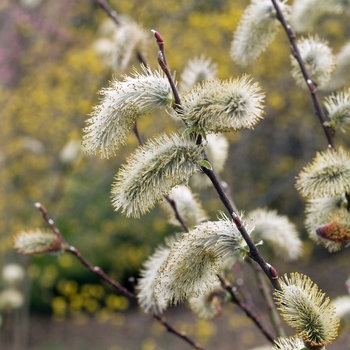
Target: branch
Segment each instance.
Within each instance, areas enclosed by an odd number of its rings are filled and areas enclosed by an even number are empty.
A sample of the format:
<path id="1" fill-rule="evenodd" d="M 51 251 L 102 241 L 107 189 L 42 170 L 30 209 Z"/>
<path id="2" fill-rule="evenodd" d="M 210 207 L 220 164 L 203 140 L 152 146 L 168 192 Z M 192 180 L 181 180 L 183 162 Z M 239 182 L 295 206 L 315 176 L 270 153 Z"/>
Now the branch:
<path id="1" fill-rule="evenodd" d="M 234 206 L 229 199 L 225 191 L 217 174 L 212 170 L 205 167 L 201 167 L 202 171 L 208 176 L 217 192 L 222 202 L 228 211 L 236 226 L 248 246 L 250 251 L 249 253 L 250 257 L 258 263 L 271 282 L 275 289 L 281 290 L 278 280 L 278 276 L 276 271 L 270 264 L 266 263 L 264 259 L 247 232 L 236 211 Z M 182 109 L 181 102 L 176 86 L 173 80 L 168 67 L 162 53 L 158 58 L 158 62 L 161 68 L 166 75 L 174 95 L 175 102 L 174 106 L 174 110 L 181 114 Z M 159 32 L 153 31 L 158 47 L 164 51 L 164 41 Z M 201 135 L 196 135 L 196 143 L 199 144 L 203 141 Z M 204 151 L 204 159 L 208 160 L 207 156 Z"/>
<path id="2" fill-rule="evenodd" d="M 108 15 L 116 24 L 117 26 L 121 26 L 122 25 L 118 15 L 116 11 L 112 10 L 112 9 L 105 0 L 95 0 L 95 1 Z M 147 66 L 146 60 L 143 54 L 139 51 L 137 51 L 136 54 L 137 57 L 140 62 L 146 66 Z"/>
<path id="3" fill-rule="evenodd" d="M 61 234 L 59 230 L 55 225 L 53 220 L 49 216 L 46 210 L 40 203 L 36 203 L 35 205 L 41 213 L 45 221 L 50 227 L 53 232 L 59 239 L 62 245 L 64 251 L 73 255 L 86 267 L 93 273 L 97 275 L 104 281 L 113 287 L 115 290 L 132 299 L 136 299 L 136 294 L 128 290 L 106 274 L 103 269 L 90 263 L 81 253 L 78 249 L 68 244 Z M 165 317 L 159 315 L 153 314 L 152 316 L 162 324 L 171 333 L 182 339 L 189 344 L 194 348 L 198 350 L 204 350 L 206 349 L 197 344 L 191 339 L 184 334 L 178 331 L 172 326 L 168 323 Z"/>
<path id="4" fill-rule="evenodd" d="M 258 287 L 264 298 L 268 309 L 271 321 L 279 337 L 286 337 L 285 331 L 282 325 L 281 319 L 277 310 L 270 292 L 269 287 L 266 282 L 267 282 L 264 275 L 261 270 L 261 268 L 251 259 L 247 259 L 248 263 L 252 266 L 256 274 L 258 281 Z"/>
<path id="5" fill-rule="evenodd" d="M 187 334 L 181 332 L 181 333 L 174 329 L 166 320 L 163 316 L 157 315 L 153 315 L 155 319 L 156 319 L 164 325 L 169 332 L 175 334 L 176 336 L 181 338 L 189 344 L 195 349 L 201 350 L 205 350 L 206 349 L 202 347 L 196 343 L 186 335 Z"/>
<path id="6" fill-rule="evenodd" d="M 253 260 L 257 262 L 264 272 L 269 279 L 271 283 L 275 289 L 279 290 L 281 289 L 280 285 L 278 281 L 278 276 L 276 271 L 271 265 L 266 262 L 258 249 L 244 226 L 241 221 L 233 206 L 228 198 L 217 177 L 214 171 L 206 168 L 202 166 L 202 171 L 209 177 L 215 188 L 222 202 L 228 211 L 241 235 L 247 244 L 249 248 L 249 255 Z"/>
<path id="7" fill-rule="evenodd" d="M 247 304 L 243 302 L 238 298 L 236 288 L 232 285 L 223 277 L 219 275 L 218 276 L 219 280 L 220 279 L 221 284 L 224 289 L 228 291 L 231 296 L 231 301 L 238 306 L 246 313 L 247 317 L 251 319 L 260 330 L 267 339 L 272 343 L 274 343 L 274 338 L 271 334 L 264 326 L 261 321 L 260 317 L 254 313 L 252 311 L 248 306 Z"/>
<path id="8" fill-rule="evenodd" d="M 174 96 L 174 103 L 173 107 L 176 112 L 181 113 L 182 109 L 181 104 L 181 100 L 175 84 L 169 68 L 167 63 L 164 48 L 164 41 L 162 37 L 157 31 L 153 30 L 152 31 L 156 39 L 157 44 L 159 49 L 158 60 L 159 65 L 164 73 L 168 79 L 170 85 Z"/>
<path id="9" fill-rule="evenodd" d="M 334 137 L 335 132 L 334 129 L 326 125 L 327 120 L 326 119 L 325 114 L 320 101 L 314 84 L 309 74 L 301 57 L 296 41 L 296 34 L 291 26 L 286 20 L 276 0 L 271 0 L 276 10 L 277 18 L 282 25 L 286 33 L 291 44 L 291 52 L 297 61 L 299 65 L 308 88 L 313 102 L 314 111 L 320 122 L 325 133 L 326 137 L 328 141 L 328 148 L 335 150 L 336 149 Z"/>

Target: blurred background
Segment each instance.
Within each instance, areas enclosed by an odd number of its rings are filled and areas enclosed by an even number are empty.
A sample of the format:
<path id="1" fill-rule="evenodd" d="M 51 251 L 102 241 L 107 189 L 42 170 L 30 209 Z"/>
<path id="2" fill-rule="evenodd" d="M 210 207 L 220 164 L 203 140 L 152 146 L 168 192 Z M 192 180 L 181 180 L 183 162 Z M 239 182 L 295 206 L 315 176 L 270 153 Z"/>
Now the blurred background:
<path id="1" fill-rule="evenodd" d="M 18 307 L 1 314 L 0 349 L 37 350 L 85 349 L 114 350 L 191 349 L 188 345 L 171 335 L 124 297 L 116 294 L 69 255 L 18 256 L 12 248 L 13 235 L 21 230 L 46 227 L 34 205 L 35 201 L 43 204 L 66 239 L 80 250 L 93 264 L 101 267 L 120 283 L 130 287 L 129 277 L 138 277 L 140 266 L 163 238 L 179 230 L 166 223 L 163 212 L 158 208 L 140 219 L 128 219 L 113 211 L 110 202 L 110 188 L 118 168 L 137 145 L 137 138 L 131 133 L 126 146 L 121 148 L 117 157 L 107 160 L 87 157 L 81 147 L 82 130 L 93 106 L 99 103 L 97 92 L 112 79 L 140 64 L 135 58 L 123 72 L 113 70 L 106 62 L 103 52 L 103 43 L 115 26 L 93 0 L 1 0 L 0 8 L 0 269 L 12 263 L 20 265 L 25 273 L 16 287 L 21 294 Z M 254 65 L 243 68 L 234 64 L 229 56 L 232 34 L 248 1 L 208 0 L 116 0 L 108 2 L 118 14 L 131 16 L 151 37 L 145 53 L 150 67 L 157 68 L 157 47 L 151 36 L 151 29 L 159 31 L 165 40 L 169 66 L 179 77 L 189 59 L 203 55 L 218 64 L 218 77 L 223 79 L 247 73 L 260 83 L 266 94 L 266 117 L 252 130 L 229 135 L 230 149 L 227 164 L 222 176 L 231 188 L 232 197 L 240 210 L 249 211 L 259 207 L 268 207 L 288 216 L 297 226 L 304 241 L 304 255 L 301 260 L 290 265 L 279 262 L 265 253 L 271 263 L 282 273 L 292 271 L 304 272 L 331 297 L 347 293 L 344 284 L 349 275 L 348 250 L 332 254 L 310 242 L 303 228 L 304 204 L 294 187 L 295 178 L 303 166 L 310 162 L 317 152 L 328 147 L 322 129 L 313 113 L 310 97 L 306 91 L 297 87 L 290 75 L 289 43 L 283 32 L 279 32 L 275 41 Z M 167 316 L 174 325 L 185 331 L 208 349 L 248 349 L 267 343 L 243 313 L 232 306 L 227 306 L 222 317 L 212 322 L 198 321 L 182 306 L 168 311 Z M 349 16 L 323 16 L 315 28 L 315 33 L 329 41 L 334 53 L 338 52 L 350 36 Z M 164 112 L 139 119 L 139 130 L 144 139 L 176 128 L 175 122 Z M 199 195 L 212 220 L 223 208 L 214 192 L 209 188 Z M 332 344 L 331 349 L 350 349 L 350 336 Z M 349 137 L 339 132 L 336 144 L 350 146 Z M 247 285 L 255 289 L 247 271 L 243 270 Z M 6 289 L 6 281 L 0 281 L 0 291 Z M 265 312 L 262 302 L 257 294 L 257 304 Z"/>

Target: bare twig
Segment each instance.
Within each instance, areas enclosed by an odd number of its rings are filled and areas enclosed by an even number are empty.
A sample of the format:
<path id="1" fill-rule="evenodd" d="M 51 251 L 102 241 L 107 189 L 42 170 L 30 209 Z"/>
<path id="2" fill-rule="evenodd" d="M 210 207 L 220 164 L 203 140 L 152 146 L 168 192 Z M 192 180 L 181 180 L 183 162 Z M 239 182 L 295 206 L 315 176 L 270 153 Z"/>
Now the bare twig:
<path id="1" fill-rule="evenodd" d="M 116 24 L 117 26 L 121 26 L 122 24 L 116 11 L 113 10 L 108 4 L 105 0 L 95 0 L 95 1 L 108 15 Z M 146 66 L 147 66 L 147 63 L 145 58 L 142 52 L 138 51 L 136 51 L 136 55 L 139 61 Z"/>
<path id="2" fill-rule="evenodd" d="M 153 30 L 152 31 L 156 39 L 157 44 L 159 49 L 158 60 L 159 65 L 163 71 L 166 76 L 168 80 L 174 96 L 174 103 L 173 107 L 174 109 L 177 113 L 181 113 L 182 110 L 181 105 L 181 100 L 174 81 L 167 63 L 165 55 L 164 45 L 164 41 L 161 35 L 157 31 Z"/>
<path id="3" fill-rule="evenodd" d="M 260 330 L 265 337 L 272 343 L 274 343 L 274 338 L 271 334 L 262 323 L 261 317 L 260 317 L 253 312 L 248 305 L 240 300 L 237 294 L 237 289 L 232 285 L 223 277 L 219 275 L 218 276 L 219 280 L 220 279 L 221 284 L 224 289 L 228 291 L 231 297 L 231 301 L 238 306 L 246 313 L 247 317 L 251 319 Z"/>
<path id="4" fill-rule="evenodd" d="M 169 332 L 175 334 L 176 336 L 181 338 L 189 344 L 195 349 L 200 350 L 205 350 L 204 348 L 195 342 L 191 339 L 185 334 L 181 332 L 181 333 L 174 329 L 166 320 L 163 316 L 159 315 L 154 315 L 155 320 L 156 319 L 164 325 Z"/>
<path id="5" fill-rule="evenodd" d="M 41 213 L 45 221 L 50 227 L 53 232 L 59 239 L 62 245 L 64 251 L 73 255 L 86 267 L 93 273 L 97 275 L 104 281 L 113 287 L 115 290 L 132 299 L 136 299 L 136 294 L 128 290 L 106 274 L 103 269 L 90 263 L 81 253 L 78 249 L 74 247 L 69 245 L 68 243 L 63 237 L 59 230 L 55 225 L 53 220 L 49 216 L 45 208 L 40 203 L 36 203 L 35 205 Z M 171 333 L 182 339 L 190 345 L 195 349 L 200 350 L 206 350 L 196 343 L 190 338 L 181 332 L 176 330 L 172 325 L 168 323 L 165 317 L 159 315 L 153 314 L 152 316 L 157 320 Z"/>
<path id="6" fill-rule="evenodd" d="M 174 214 L 176 218 L 184 230 L 185 232 L 189 232 L 189 229 L 187 225 L 181 216 L 177 209 L 176 202 L 168 196 L 165 196 L 165 198 L 167 201 L 171 206 L 174 212 Z"/>
<path id="7" fill-rule="evenodd" d="M 237 228 L 240 232 L 243 238 L 247 244 L 249 249 L 249 255 L 252 259 L 258 263 L 266 275 L 269 279 L 274 288 L 279 290 L 281 289 L 276 271 L 271 265 L 266 262 L 258 249 L 244 226 L 230 201 L 220 183 L 214 171 L 208 168 L 202 167 L 202 171 L 209 177 L 215 188 L 222 202 L 232 218 Z"/>
<path id="8" fill-rule="evenodd" d="M 247 260 L 253 268 L 256 274 L 258 281 L 258 287 L 264 298 L 268 309 L 271 321 L 276 331 L 278 336 L 282 337 L 286 336 L 285 330 L 282 325 L 281 319 L 278 313 L 273 300 L 269 286 L 267 283 L 265 276 L 262 271 L 259 265 L 256 264 L 253 260 L 248 258 Z"/>
<path id="9" fill-rule="evenodd" d="M 291 26 L 286 20 L 276 0 L 271 0 L 276 10 L 277 18 L 281 23 L 286 33 L 291 44 L 291 52 L 297 61 L 299 65 L 308 88 L 312 99 L 315 113 L 319 120 L 321 124 L 327 139 L 329 148 L 334 150 L 336 149 L 334 137 L 335 132 L 333 128 L 327 126 L 325 114 L 320 101 L 314 84 L 309 74 L 301 57 L 296 41 L 296 34 Z"/>

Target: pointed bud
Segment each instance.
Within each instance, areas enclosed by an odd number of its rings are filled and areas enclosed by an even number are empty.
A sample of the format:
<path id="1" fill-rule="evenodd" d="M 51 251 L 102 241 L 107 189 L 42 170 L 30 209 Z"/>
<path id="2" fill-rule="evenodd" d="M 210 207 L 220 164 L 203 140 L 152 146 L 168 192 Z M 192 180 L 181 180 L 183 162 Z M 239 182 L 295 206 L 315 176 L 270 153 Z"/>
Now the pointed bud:
<path id="1" fill-rule="evenodd" d="M 153 30 L 151 30 L 155 37 L 158 43 L 164 43 L 164 41 L 161 35 L 156 31 L 152 29 Z"/>

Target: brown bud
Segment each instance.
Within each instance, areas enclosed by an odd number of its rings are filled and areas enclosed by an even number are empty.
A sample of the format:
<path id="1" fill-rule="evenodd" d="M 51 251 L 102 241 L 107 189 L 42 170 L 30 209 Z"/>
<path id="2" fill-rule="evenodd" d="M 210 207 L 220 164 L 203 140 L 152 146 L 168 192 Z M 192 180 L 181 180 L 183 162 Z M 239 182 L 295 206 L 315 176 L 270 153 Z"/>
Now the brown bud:
<path id="1" fill-rule="evenodd" d="M 338 222 L 332 222 L 327 224 L 323 225 L 316 229 L 316 231 L 317 235 L 325 239 L 330 240 L 336 242 L 343 242 L 349 240 L 350 240 L 350 233 L 348 229 L 343 225 Z"/>
<path id="2" fill-rule="evenodd" d="M 152 31 L 158 43 L 163 43 L 164 41 L 161 35 L 157 31 L 153 30 Z"/>

